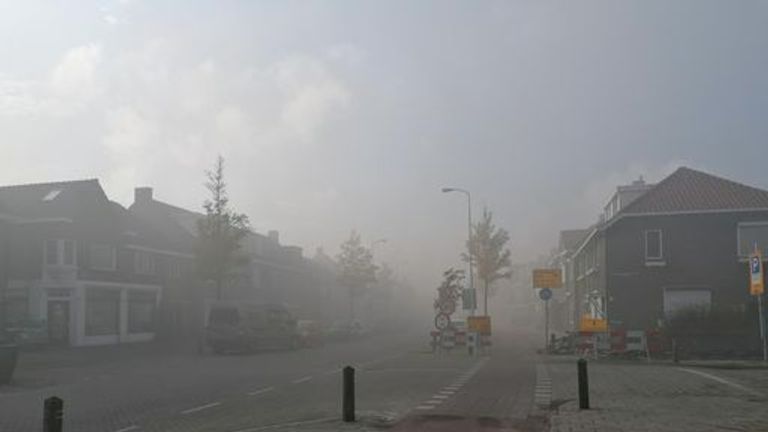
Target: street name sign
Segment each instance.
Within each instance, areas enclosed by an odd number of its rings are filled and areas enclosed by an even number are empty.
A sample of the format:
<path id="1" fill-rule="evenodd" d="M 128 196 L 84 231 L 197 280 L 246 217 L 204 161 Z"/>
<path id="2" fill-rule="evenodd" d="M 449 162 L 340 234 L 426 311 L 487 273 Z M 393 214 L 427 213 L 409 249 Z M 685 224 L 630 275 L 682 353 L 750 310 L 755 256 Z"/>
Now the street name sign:
<path id="1" fill-rule="evenodd" d="M 533 288 L 562 288 L 562 275 L 560 269 L 533 269 Z"/>

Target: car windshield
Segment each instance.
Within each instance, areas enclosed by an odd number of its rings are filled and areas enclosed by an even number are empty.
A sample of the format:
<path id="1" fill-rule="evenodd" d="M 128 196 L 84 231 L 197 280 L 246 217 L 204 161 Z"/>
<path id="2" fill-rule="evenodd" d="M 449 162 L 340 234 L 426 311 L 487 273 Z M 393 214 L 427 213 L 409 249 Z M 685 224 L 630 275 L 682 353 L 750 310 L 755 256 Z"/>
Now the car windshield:
<path id="1" fill-rule="evenodd" d="M 0 432 L 371 432 L 768 431 L 768 319 L 765 299 L 768 234 L 768 0 L 229 0 L 2 1 L 0 9 Z"/>

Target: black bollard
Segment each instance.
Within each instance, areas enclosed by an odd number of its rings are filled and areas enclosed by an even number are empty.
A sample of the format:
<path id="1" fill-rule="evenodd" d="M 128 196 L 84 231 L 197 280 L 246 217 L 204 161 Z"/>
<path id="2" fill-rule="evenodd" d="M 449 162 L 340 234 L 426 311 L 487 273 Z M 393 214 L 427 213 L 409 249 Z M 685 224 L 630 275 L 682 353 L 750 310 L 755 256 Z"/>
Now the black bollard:
<path id="1" fill-rule="evenodd" d="M 676 339 L 672 338 L 673 352 L 673 362 L 675 363 L 679 363 L 679 348 Z"/>
<path id="2" fill-rule="evenodd" d="M 354 368 L 350 366 L 343 367 L 343 422 L 355 422 L 355 397 Z"/>
<path id="3" fill-rule="evenodd" d="M 44 400 L 44 423 L 43 432 L 63 432 L 63 399 L 53 396 Z"/>
<path id="4" fill-rule="evenodd" d="M 580 409 L 584 409 L 585 410 L 590 408 L 589 397 L 587 362 L 585 359 L 579 359 L 577 363 L 578 373 L 578 382 L 579 404 Z"/>

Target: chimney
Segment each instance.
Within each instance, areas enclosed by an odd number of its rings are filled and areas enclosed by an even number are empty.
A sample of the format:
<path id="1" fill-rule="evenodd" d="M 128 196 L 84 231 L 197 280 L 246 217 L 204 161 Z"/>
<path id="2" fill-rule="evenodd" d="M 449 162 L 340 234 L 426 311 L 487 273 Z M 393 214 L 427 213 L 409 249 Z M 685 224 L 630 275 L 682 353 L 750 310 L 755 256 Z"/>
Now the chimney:
<path id="1" fill-rule="evenodd" d="M 143 204 L 151 202 L 153 199 L 153 189 L 150 187 L 137 187 L 134 191 L 134 203 L 139 205 L 139 203 Z"/>
<path id="2" fill-rule="evenodd" d="M 273 241 L 278 244 L 279 244 L 279 232 L 276 230 L 270 230 L 268 233 L 268 237 Z"/>

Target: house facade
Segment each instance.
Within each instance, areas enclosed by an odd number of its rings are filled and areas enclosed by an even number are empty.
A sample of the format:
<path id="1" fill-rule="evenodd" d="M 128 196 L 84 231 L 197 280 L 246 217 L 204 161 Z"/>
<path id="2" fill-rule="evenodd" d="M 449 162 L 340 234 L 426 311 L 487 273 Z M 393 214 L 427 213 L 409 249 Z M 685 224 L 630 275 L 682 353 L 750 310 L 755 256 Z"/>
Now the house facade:
<path id="1" fill-rule="evenodd" d="M 79 346 L 148 341 L 155 337 L 157 309 L 162 297 L 164 280 L 177 272 L 176 258 L 167 254 L 162 233 L 153 230 L 136 219 L 124 208 L 108 199 L 97 180 L 85 180 L 0 187 L 0 210 L 9 220 L 5 246 L 7 251 L 5 283 L 3 289 L 6 326 L 23 326 L 36 322 L 46 329 L 48 343 Z"/>
<path id="2" fill-rule="evenodd" d="M 749 295 L 746 258 L 755 247 L 768 253 L 768 192 L 698 171 L 682 167 L 656 185 L 634 184 L 637 193 L 622 203 L 619 189 L 606 210 L 601 220 L 589 233 L 573 254 L 576 304 L 580 314 L 608 320 L 610 327 L 637 330 L 662 327 L 677 313 L 690 308 L 719 309 L 750 313 L 756 308 L 756 300 Z"/>

